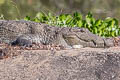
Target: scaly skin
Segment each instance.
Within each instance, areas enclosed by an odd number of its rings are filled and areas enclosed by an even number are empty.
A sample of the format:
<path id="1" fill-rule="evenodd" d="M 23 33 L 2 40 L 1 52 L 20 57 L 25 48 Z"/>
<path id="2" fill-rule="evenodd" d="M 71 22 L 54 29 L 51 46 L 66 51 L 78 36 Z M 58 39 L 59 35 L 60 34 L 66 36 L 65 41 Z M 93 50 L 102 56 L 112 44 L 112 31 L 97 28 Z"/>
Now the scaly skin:
<path id="1" fill-rule="evenodd" d="M 47 24 L 37 23 L 30 21 L 12 21 L 14 20 L 8 21 L 4 20 L 0 20 L 0 40 L 1 42 L 10 43 L 14 45 L 20 45 L 25 46 L 23 45 L 29 46 L 33 44 L 31 43 L 36 43 L 47 45 L 47 44 L 51 44 L 62 45 L 68 48 L 72 48 L 75 45 L 82 45 L 84 47 L 94 47 L 99 48 L 110 47 L 114 46 L 113 38 L 103 38 L 91 33 L 88 29 L 75 27 L 74 28 L 66 27 L 60 27 L 48 26 Z"/>

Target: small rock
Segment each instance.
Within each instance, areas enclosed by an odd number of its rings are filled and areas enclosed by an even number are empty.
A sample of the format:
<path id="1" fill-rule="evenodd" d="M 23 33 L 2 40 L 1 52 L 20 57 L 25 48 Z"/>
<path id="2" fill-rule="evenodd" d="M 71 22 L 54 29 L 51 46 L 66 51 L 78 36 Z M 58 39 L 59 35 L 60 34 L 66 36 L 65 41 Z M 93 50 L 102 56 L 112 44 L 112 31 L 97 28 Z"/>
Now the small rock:
<path id="1" fill-rule="evenodd" d="M 74 45 L 72 46 L 74 49 L 83 48 L 83 45 Z"/>

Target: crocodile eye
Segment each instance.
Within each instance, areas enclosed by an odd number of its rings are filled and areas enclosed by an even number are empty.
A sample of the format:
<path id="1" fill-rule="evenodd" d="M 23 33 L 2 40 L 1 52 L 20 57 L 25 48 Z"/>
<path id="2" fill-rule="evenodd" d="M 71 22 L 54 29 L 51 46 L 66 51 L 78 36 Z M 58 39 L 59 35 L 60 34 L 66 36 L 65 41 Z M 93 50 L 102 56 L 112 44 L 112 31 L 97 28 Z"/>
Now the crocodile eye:
<path id="1" fill-rule="evenodd" d="M 82 28 L 81 27 L 80 32 L 84 32 L 86 31 Z"/>

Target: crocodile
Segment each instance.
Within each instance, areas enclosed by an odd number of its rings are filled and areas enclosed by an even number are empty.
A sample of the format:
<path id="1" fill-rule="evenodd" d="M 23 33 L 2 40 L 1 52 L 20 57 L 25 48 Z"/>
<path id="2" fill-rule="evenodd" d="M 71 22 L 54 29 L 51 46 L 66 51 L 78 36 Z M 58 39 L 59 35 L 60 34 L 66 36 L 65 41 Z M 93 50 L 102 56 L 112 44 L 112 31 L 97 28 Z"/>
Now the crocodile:
<path id="1" fill-rule="evenodd" d="M 19 20 L 21 21 L 9 20 L 0 20 L 0 42 L 4 42 L 13 45 L 28 46 L 32 46 L 32 43 L 47 45 L 50 44 L 61 45 L 68 48 L 72 48 L 75 45 L 82 45 L 84 47 L 90 47 L 101 48 L 110 47 L 114 46 L 114 38 L 110 37 L 111 38 L 104 38 L 99 36 L 92 33 L 87 29 L 86 28 L 72 27 L 62 27 L 50 26 L 46 24 L 42 23 L 40 23 L 29 21 Z"/>

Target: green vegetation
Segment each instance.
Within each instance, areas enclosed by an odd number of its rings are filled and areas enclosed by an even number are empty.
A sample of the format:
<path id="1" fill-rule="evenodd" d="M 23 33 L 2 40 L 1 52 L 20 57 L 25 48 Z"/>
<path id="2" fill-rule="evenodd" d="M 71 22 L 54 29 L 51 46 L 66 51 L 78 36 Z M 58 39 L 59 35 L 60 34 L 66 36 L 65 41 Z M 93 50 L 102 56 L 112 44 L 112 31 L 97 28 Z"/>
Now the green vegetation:
<path id="1" fill-rule="evenodd" d="M 120 22 L 120 0 L 0 0 L 0 14 L 4 15 L 4 19 L 9 20 L 13 20 L 17 18 L 18 19 L 22 19 L 27 15 L 31 17 L 35 17 L 36 14 L 41 11 L 48 12 L 49 12 L 59 15 L 57 14 L 66 13 L 72 13 L 76 11 L 80 12 L 85 15 L 89 12 L 87 11 L 91 11 L 95 18 L 100 19 L 105 19 L 107 17 L 114 17 L 118 19 Z"/>
<path id="2" fill-rule="evenodd" d="M 120 28 L 118 22 L 118 20 L 114 18 L 111 18 L 109 17 L 103 20 L 102 19 L 98 19 L 96 20 L 90 12 L 84 17 L 86 18 L 83 18 L 83 17 L 80 13 L 76 12 L 72 14 L 61 14 L 57 16 L 55 16 L 50 13 L 46 14 L 41 12 L 37 14 L 35 18 L 32 19 L 28 16 L 25 17 L 24 20 L 28 20 L 32 21 L 45 23 L 50 25 L 62 27 L 80 27 L 87 28 L 93 33 L 103 37 L 114 37 L 120 35 Z"/>

